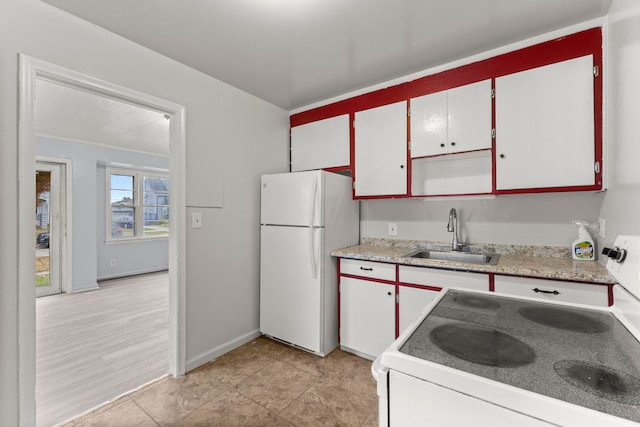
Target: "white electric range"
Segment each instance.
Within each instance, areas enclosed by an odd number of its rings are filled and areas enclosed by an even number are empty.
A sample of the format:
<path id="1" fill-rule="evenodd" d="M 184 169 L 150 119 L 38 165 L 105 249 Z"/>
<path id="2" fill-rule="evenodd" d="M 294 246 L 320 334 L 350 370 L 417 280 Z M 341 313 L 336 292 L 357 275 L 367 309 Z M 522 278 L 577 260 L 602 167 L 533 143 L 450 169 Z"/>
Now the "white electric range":
<path id="1" fill-rule="evenodd" d="M 614 305 L 604 309 L 575 304 L 541 302 L 533 299 L 518 298 L 487 292 L 450 289 L 442 292 L 422 313 L 419 317 L 374 363 L 372 371 L 378 382 L 379 426 L 581 426 L 640 426 L 640 236 L 619 236 L 613 249 L 605 249 L 609 258 L 606 267 L 617 283 L 614 287 Z"/>

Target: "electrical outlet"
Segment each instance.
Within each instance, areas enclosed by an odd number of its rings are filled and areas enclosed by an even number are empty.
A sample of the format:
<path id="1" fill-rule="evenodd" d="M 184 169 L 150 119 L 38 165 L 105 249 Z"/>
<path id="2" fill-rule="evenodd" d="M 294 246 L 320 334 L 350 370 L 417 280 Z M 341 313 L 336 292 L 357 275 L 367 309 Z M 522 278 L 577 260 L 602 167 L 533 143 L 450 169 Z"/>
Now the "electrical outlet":
<path id="1" fill-rule="evenodd" d="M 202 213 L 200 212 L 192 212 L 192 221 L 191 228 L 195 229 L 198 228 L 202 228 Z"/>
<path id="2" fill-rule="evenodd" d="M 396 236 L 397 234 L 397 223 L 388 223 L 388 235 L 391 236 Z"/>
<path id="3" fill-rule="evenodd" d="M 603 218 L 599 218 L 598 221 L 598 233 L 599 237 L 604 238 L 605 238 L 605 219 Z"/>
<path id="4" fill-rule="evenodd" d="M 115 259 L 111 259 L 110 263 L 111 267 L 113 267 L 117 266 L 117 260 Z"/>

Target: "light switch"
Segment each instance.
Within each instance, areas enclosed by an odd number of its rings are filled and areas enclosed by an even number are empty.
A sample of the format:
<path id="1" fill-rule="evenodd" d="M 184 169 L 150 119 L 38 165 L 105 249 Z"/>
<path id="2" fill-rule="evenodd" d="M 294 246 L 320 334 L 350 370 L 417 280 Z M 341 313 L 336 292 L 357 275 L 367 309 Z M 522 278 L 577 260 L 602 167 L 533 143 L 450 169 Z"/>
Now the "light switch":
<path id="1" fill-rule="evenodd" d="M 192 212 L 192 222 L 191 226 L 193 229 L 198 228 L 202 228 L 202 213 L 200 212 Z"/>

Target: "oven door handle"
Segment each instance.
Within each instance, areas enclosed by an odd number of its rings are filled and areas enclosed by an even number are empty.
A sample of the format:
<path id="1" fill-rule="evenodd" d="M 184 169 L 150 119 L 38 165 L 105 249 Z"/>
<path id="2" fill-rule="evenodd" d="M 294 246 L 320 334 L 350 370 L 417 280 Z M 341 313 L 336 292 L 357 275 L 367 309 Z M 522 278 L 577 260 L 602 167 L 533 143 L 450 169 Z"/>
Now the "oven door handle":
<path id="1" fill-rule="evenodd" d="M 538 288 L 534 288 L 533 291 L 537 293 L 551 294 L 555 295 L 559 295 L 561 293 L 556 290 L 550 291 L 546 290 L 542 290 Z"/>

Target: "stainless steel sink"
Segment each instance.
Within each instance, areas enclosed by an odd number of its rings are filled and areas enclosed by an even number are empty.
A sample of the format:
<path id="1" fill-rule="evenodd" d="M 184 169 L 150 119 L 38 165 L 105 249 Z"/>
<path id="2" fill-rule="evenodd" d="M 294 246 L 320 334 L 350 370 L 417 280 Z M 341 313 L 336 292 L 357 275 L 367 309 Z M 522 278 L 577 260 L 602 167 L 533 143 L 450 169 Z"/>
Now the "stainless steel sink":
<path id="1" fill-rule="evenodd" d="M 405 257 L 416 258 L 429 259 L 450 261 L 464 263 L 484 265 L 496 265 L 499 259 L 499 254 L 487 254 L 449 251 L 419 250 L 408 254 Z"/>

